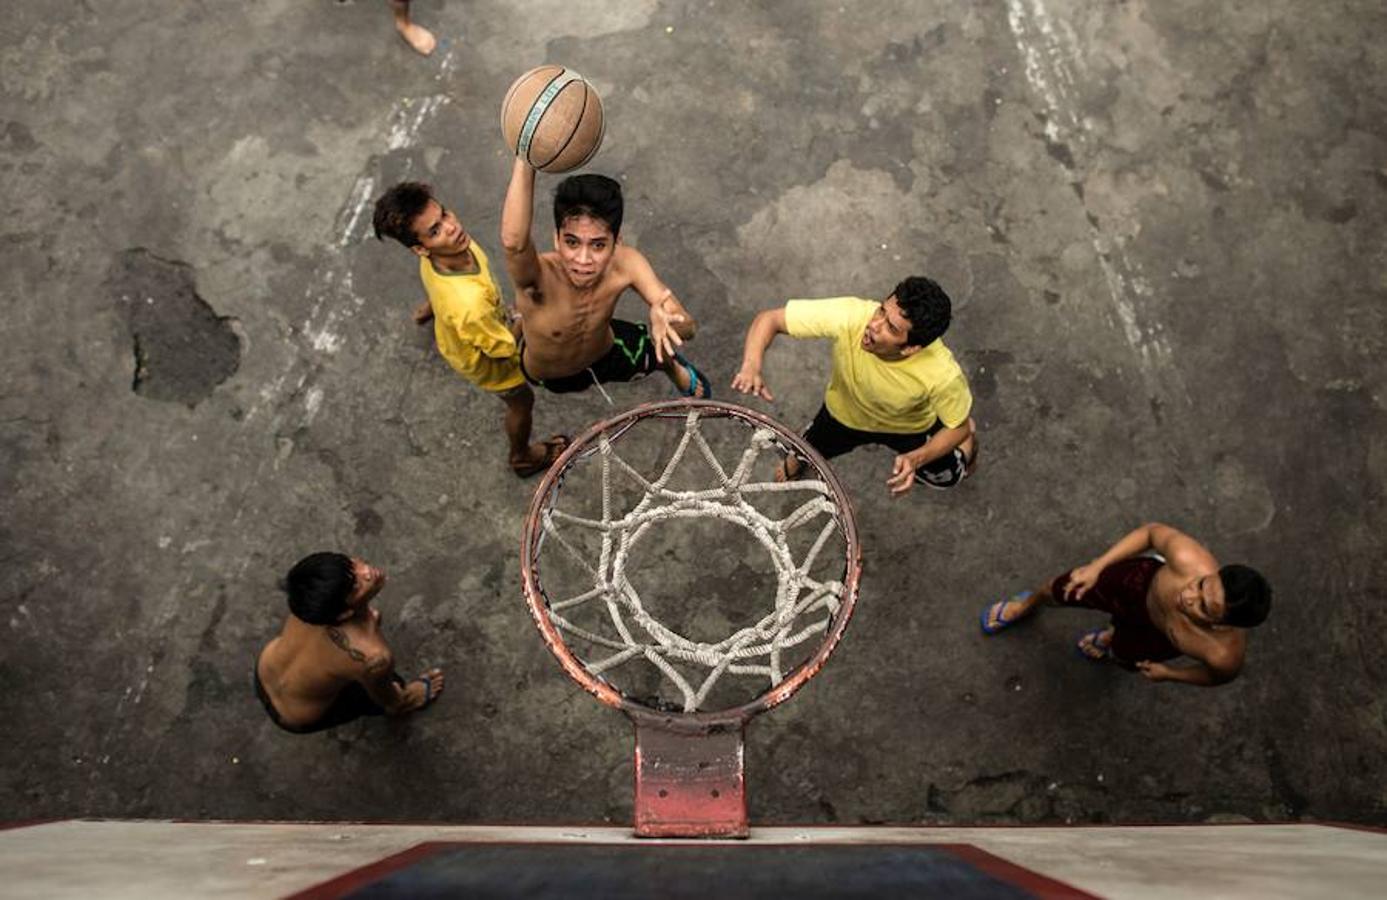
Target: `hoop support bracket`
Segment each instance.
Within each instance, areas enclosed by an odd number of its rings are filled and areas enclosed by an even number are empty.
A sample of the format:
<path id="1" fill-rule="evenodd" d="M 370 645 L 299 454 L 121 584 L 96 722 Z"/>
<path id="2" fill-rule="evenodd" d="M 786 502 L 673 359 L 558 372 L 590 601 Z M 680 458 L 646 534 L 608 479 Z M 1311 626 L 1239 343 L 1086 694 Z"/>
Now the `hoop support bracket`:
<path id="1" fill-rule="evenodd" d="M 635 833 L 636 837 L 745 838 L 749 835 L 744 769 L 744 731 L 742 723 L 729 724 L 726 728 L 698 733 L 679 733 L 633 716 L 636 734 L 635 765 Z"/>

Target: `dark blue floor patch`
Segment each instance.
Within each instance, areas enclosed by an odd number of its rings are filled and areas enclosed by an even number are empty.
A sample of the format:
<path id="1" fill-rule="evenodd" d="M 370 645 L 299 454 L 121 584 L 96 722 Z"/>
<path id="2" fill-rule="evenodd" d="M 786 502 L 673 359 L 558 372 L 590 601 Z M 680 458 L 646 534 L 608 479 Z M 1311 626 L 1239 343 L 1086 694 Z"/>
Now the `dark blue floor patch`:
<path id="1" fill-rule="evenodd" d="M 889 900 L 896 898 L 946 897 L 961 900 L 998 900 L 1039 896 L 1086 896 L 1083 892 L 1012 865 L 967 845 L 658 845 L 642 844 L 594 845 L 438 843 L 402 853 L 399 868 L 387 860 L 372 868 L 381 876 L 364 883 L 358 876 L 348 897 L 375 900 L 379 898 L 551 898 L 604 900 L 790 898 L 797 900 L 850 897 Z"/>

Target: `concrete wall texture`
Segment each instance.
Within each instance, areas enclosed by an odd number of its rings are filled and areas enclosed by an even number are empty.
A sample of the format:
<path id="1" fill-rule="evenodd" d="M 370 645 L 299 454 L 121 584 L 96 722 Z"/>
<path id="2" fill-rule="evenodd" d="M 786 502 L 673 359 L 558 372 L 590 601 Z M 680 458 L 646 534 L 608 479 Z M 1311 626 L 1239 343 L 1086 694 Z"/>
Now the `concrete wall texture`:
<path id="1" fill-rule="evenodd" d="M 887 452 L 859 450 L 836 466 L 856 500 L 867 564 L 858 611 L 838 652 L 814 683 L 748 729 L 751 818 L 763 822 L 1077 822 L 1311 818 L 1387 822 L 1387 627 L 1384 490 L 1387 473 L 1387 54 L 1382 3 L 841 0 L 834 2 L 418 0 L 414 15 L 442 41 L 427 59 L 397 40 L 383 2 L 60 0 L 12 5 L 0 26 L 0 304 L 0 817 L 105 816 L 629 822 L 631 814 L 631 728 L 565 678 L 530 624 L 519 588 L 518 529 L 533 486 L 506 473 L 497 404 L 458 379 L 408 316 L 420 293 L 413 257 L 369 236 L 370 201 L 402 177 L 430 180 L 494 257 L 509 157 L 499 135 L 499 99 L 517 73 L 547 60 L 576 67 L 604 95 L 607 141 L 589 169 L 621 178 L 628 194 L 626 241 L 640 248 L 703 323 L 691 351 L 725 397 L 751 316 L 790 297 L 883 296 L 906 274 L 931 274 L 956 300 L 948 342 L 972 379 L 984 454 L 979 474 L 955 492 L 886 496 Z M 1214 691 L 1159 684 L 1075 658 L 1074 635 L 1098 617 L 1058 610 L 995 639 L 977 633 L 981 605 L 1089 559 L 1131 527 L 1154 518 L 1200 536 L 1222 561 L 1245 561 L 1267 572 L 1277 596 L 1240 679 Z M 286 613 L 274 583 L 297 558 L 319 548 L 358 553 L 392 573 L 380 602 L 403 675 L 442 664 L 449 689 L 424 715 L 296 738 L 268 722 L 248 688 L 251 661 Z M 828 348 L 780 343 L 768 359 L 777 402 L 755 404 L 798 426 L 819 406 Z M 609 409 L 596 392 L 537 400 L 537 431 L 579 430 Z M 664 384 L 614 387 L 618 406 L 665 396 Z M 735 587 L 710 564 L 710 591 Z M 540 207 L 556 179 L 540 176 Z"/>

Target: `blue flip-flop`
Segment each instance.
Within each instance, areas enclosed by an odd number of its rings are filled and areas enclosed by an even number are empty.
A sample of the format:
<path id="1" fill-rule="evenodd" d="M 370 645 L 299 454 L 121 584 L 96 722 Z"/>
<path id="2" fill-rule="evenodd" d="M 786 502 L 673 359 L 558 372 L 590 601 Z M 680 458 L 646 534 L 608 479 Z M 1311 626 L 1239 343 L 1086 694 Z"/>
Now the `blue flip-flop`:
<path id="1" fill-rule="evenodd" d="M 987 606 L 981 611 L 979 621 L 982 632 L 987 635 L 994 635 L 1013 625 L 1027 614 L 1022 614 L 1006 620 L 1001 617 L 1001 612 L 1007 603 L 1018 600 L 1024 600 L 1032 596 L 1032 591 L 1027 590 Z M 992 614 L 996 609 L 996 625 L 990 625 L 989 620 L 994 618 Z"/>
<path id="2" fill-rule="evenodd" d="M 431 678 L 425 676 L 414 679 L 414 681 L 422 683 L 425 688 L 425 700 L 419 709 L 427 708 L 432 702 L 434 698 Z"/>
<path id="3" fill-rule="evenodd" d="M 684 366 L 690 378 L 690 384 L 687 390 L 676 389 L 681 396 L 698 399 L 712 399 L 712 384 L 700 370 L 680 354 L 676 352 L 675 360 Z M 701 384 L 704 391 L 702 398 L 697 396 L 697 391 Z"/>
<path id="4" fill-rule="evenodd" d="M 1100 645 L 1097 637 L 1107 630 L 1108 626 L 1100 626 L 1083 632 L 1080 636 L 1074 647 L 1076 653 L 1084 660 L 1094 663 L 1101 663 L 1110 661 L 1114 659 L 1110 641 L 1107 645 Z M 1092 644 L 1103 652 L 1100 656 L 1093 656 L 1086 652 L 1081 645 L 1083 640 L 1090 637 L 1094 638 Z"/>

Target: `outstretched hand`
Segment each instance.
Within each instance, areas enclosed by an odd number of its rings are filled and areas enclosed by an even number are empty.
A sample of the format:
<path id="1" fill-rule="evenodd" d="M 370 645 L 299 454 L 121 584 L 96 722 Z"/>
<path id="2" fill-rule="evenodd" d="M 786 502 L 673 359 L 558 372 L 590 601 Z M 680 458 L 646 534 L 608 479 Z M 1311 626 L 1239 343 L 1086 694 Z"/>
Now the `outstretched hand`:
<path id="1" fill-rule="evenodd" d="M 666 309 L 673 299 L 667 296 L 661 302 L 651 305 L 649 317 L 657 362 L 663 362 L 676 356 L 678 347 L 682 345 L 683 340 L 673 327 L 674 324 L 684 322 L 686 318 L 683 314 Z"/>
<path id="2" fill-rule="evenodd" d="M 1069 578 L 1069 582 L 1064 591 L 1066 600 L 1076 601 L 1080 599 L 1094 586 L 1103 568 L 1093 563 L 1074 568 L 1071 572 Z"/>
<path id="3" fill-rule="evenodd" d="M 743 366 L 732 379 L 731 387 L 741 393 L 752 395 L 768 401 L 774 401 L 773 395 L 763 379 L 759 369 Z"/>
<path id="4" fill-rule="evenodd" d="M 895 456 L 892 475 L 887 479 L 888 488 L 893 496 L 902 496 L 914 488 L 916 467 L 908 453 Z"/>

